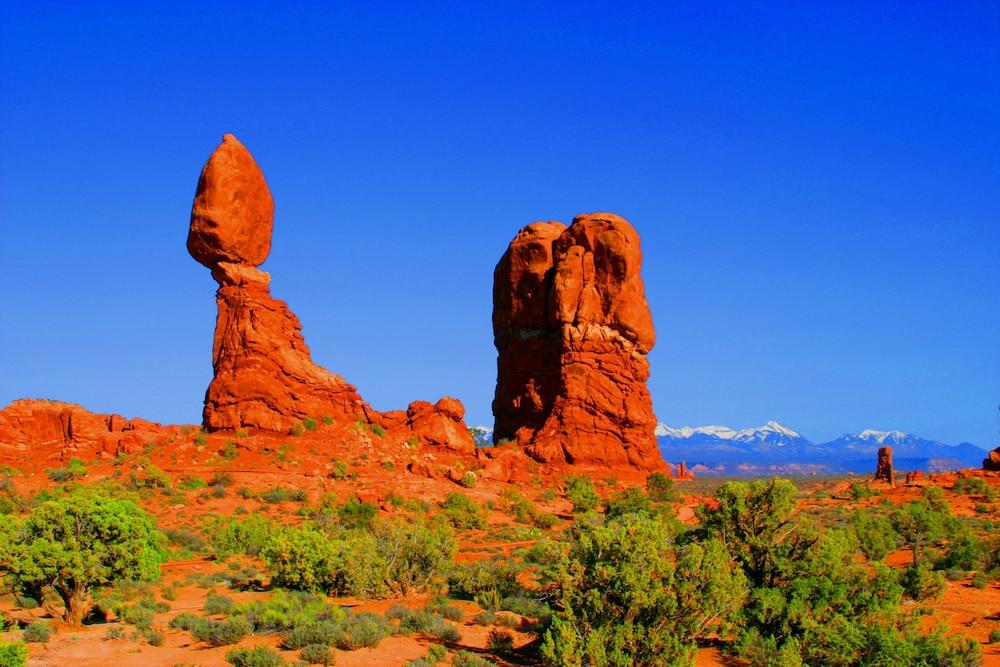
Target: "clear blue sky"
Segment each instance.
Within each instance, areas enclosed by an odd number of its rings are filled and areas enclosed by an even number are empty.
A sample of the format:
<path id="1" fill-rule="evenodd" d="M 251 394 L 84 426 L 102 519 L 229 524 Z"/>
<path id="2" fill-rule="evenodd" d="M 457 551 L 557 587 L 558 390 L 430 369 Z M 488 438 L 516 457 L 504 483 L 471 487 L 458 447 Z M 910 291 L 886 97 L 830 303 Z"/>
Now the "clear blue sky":
<path id="1" fill-rule="evenodd" d="M 377 409 L 404 407 L 412 399 L 455 395 L 466 403 L 470 424 L 488 423 L 496 370 L 490 320 L 492 269 L 517 229 L 530 222 L 607 209 L 629 217 L 643 237 L 646 288 L 660 340 L 652 355 L 651 388 L 658 417 L 672 425 L 720 423 L 742 428 L 775 418 L 817 441 L 864 428 L 902 429 L 945 441 L 997 445 L 1000 360 L 1000 4 L 995 2 L 529 3 L 12 3 L 0 9 L 0 314 L 0 403 L 36 395 L 167 422 L 196 423 L 210 375 L 215 282 L 185 251 L 189 209 L 200 168 L 225 131 L 233 132 L 253 151 L 268 178 L 277 206 L 273 251 L 266 265 L 274 292 L 297 312 L 316 361 L 348 378 Z"/>

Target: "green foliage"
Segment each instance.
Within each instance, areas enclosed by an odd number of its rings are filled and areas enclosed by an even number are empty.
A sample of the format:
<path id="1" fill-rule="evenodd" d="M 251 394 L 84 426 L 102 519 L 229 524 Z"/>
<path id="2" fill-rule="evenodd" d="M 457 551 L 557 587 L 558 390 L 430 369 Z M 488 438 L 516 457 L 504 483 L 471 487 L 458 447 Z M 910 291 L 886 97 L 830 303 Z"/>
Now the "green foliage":
<path id="1" fill-rule="evenodd" d="M 389 623 L 383 618 L 366 612 L 348 616 L 342 627 L 343 633 L 336 646 L 343 650 L 354 650 L 377 646 L 384 638 L 390 634 L 392 629 Z"/>
<path id="2" fill-rule="evenodd" d="M 861 482 L 855 481 L 850 484 L 850 492 L 852 500 L 857 501 L 877 495 L 877 492 Z"/>
<path id="3" fill-rule="evenodd" d="M 51 481 L 62 482 L 80 478 L 86 476 L 88 471 L 83 461 L 78 458 L 71 458 L 67 465 L 61 468 L 50 469 L 45 472 Z"/>
<path id="4" fill-rule="evenodd" d="M 855 511 L 851 517 L 851 523 L 860 547 L 867 558 L 872 561 L 881 561 L 897 547 L 898 536 L 889 520 L 886 516 L 868 511 Z"/>
<path id="5" fill-rule="evenodd" d="M 239 453 L 235 442 L 227 440 L 219 454 L 225 461 L 233 461 L 238 457 Z"/>
<path id="6" fill-rule="evenodd" d="M 993 644 L 1000 643 L 1000 627 L 995 629 L 991 630 L 989 637 L 989 643 Z"/>
<path id="7" fill-rule="evenodd" d="M 494 592 L 502 598 L 521 593 L 521 587 L 517 580 L 522 568 L 512 559 L 501 557 L 495 557 L 491 559 L 453 565 L 448 577 L 449 593 L 454 597 L 472 600 L 486 591 Z"/>
<path id="8" fill-rule="evenodd" d="M 336 480 L 343 480 L 350 477 L 350 473 L 348 473 L 348 464 L 346 461 L 339 459 L 333 459 L 333 467 L 330 474 L 330 477 Z"/>
<path id="9" fill-rule="evenodd" d="M 514 645 L 514 637 L 509 631 L 496 629 L 489 630 L 487 641 L 487 647 L 490 652 L 500 656 L 505 656 L 512 652 Z"/>
<path id="10" fill-rule="evenodd" d="M 967 526 L 963 524 L 958 524 L 958 530 L 952 529 L 944 555 L 934 565 L 935 569 L 946 570 L 950 569 L 973 570 L 980 569 L 986 564 L 988 557 L 987 546 L 981 538 Z"/>
<path id="11" fill-rule="evenodd" d="M 35 622 L 27 625 L 24 629 L 23 634 L 23 641 L 27 643 L 47 643 L 50 638 L 51 632 L 48 624 L 39 622 Z"/>
<path id="12" fill-rule="evenodd" d="M 315 664 L 327 666 L 335 664 L 335 658 L 328 645 L 320 643 L 304 645 L 300 652 L 300 657 L 305 664 Z"/>
<path id="13" fill-rule="evenodd" d="M 317 425 L 317 421 L 312 418 L 307 418 L 303 420 L 302 425 L 306 431 L 312 431 L 316 429 Z"/>
<path id="14" fill-rule="evenodd" d="M 183 490 L 196 490 L 206 486 L 206 481 L 199 477 L 185 475 L 181 477 L 178 487 Z"/>
<path id="15" fill-rule="evenodd" d="M 0 667 L 24 667 L 26 663 L 28 655 L 28 651 L 23 642 L 4 642 L 0 641 Z"/>
<path id="16" fill-rule="evenodd" d="M 294 589 L 315 592 L 329 592 L 339 590 L 343 587 L 343 574 L 346 567 L 343 552 L 333 540 L 321 531 L 308 527 L 281 527 L 273 532 L 260 551 L 260 555 L 272 572 L 272 585 Z"/>
<path id="17" fill-rule="evenodd" d="M 609 519 L 619 518 L 629 514 L 639 514 L 649 516 L 654 513 L 653 503 L 649 496 L 636 486 L 617 493 L 606 501 L 604 510 L 605 516 Z"/>
<path id="18" fill-rule="evenodd" d="M 233 649 L 227 652 L 225 656 L 226 661 L 235 667 L 278 667 L 285 664 L 277 652 L 265 646 L 257 646 L 252 648 L 243 648 Z"/>
<path id="19" fill-rule="evenodd" d="M 385 432 L 383 428 L 376 424 L 372 424 L 370 429 L 373 434 L 380 438 L 384 437 Z"/>
<path id="20" fill-rule="evenodd" d="M 215 554 L 219 558 L 224 558 L 236 554 L 251 556 L 257 556 L 273 534 L 278 530 L 278 526 L 260 514 L 251 514 L 241 519 L 216 517 L 207 524 L 206 532 L 211 536 L 210 541 Z"/>
<path id="21" fill-rule="evenodd" d="M 307 500 L 307 495 L 305 491 L 301 489 L 291 489 L 277 486 L 260 493 L 258 497 L 264 502 L 270 504 L 277 504 L 288 501 L 301 502 Z"/>
<path id="22" fill-rule="evenodd" d="M 408 662 L 405 667 L 432 667 L 443 661 L 447 652 L 443 645 L 435 644 L 431 644 L 426 654 L 420 658 Z"/>
<path id="23" fill-rule="evenodd" d="M 673 526 L 655 517 L 629 513 L 618 520 L 573 529 L 569 545 L 558 553 L 555 561 L 541 573 L 542 583 L 551 594 L 556 611 L 542 642 L 542 655 L 547 664 L 572 666 L 587 665 L 688 665 L 696 652 L 695 639 L 706 635 L 717 618 L 729 615 L 742 604 L 746 594 L 745 579 L 719 541 L 712 540 L 678 549 L 671 548 Z"/>
<path id="24" fill-rule="evenodd" d="M 452 667 L 496 667 L 495 663 L 467 650 L 461 650 L 454 655 L 451 663 Z"/>
<path id="25" fill-rule="evenodd" d="M 468 471 L 463 474 L 458 483 L 462 486 L 466 488 L 472 488 L 476 486 L 478 479 L 475 473 L 471 471 Z"/>
<path id="26" fill-rule="evenodd" d="M 213 615 L 226 615 L 234 608 L 234 601 L 230 598 L 223 595 L 211 594 L 207 597 L 203 607 L 203 611 L 208 614 Z"/>
<path id="27" fill-rule="evenodd" d="M 500 510 L 512 516 L 518 522 L 530 525 L 534 523 L 538 513 L 534 503 L 514 489 L 507 488 L 501 492 L 498 506 Z"/>
<path id="28" fill-rule="evenodd" d="M 375 526 L 374 535 L 377 552 L 385 564 L 382 570 L 385 585 L 394 595 L 407 596 L 416 591 L 427 590 L 438 580 L 442 579 L 450 566 L 457 551 L 457 543 L 450 528 L 443 524 L 430 524 L 420 521 L 411 522 L 398 518 L 380 522 Z"/>
<path id="29" fill-rule="evenodd" d="M 378 513 L 378 509 L 374 504 L 361 501 L 356 496 L 348 499 L 340 509 L 338 513 L 341 526 L 348 529 L 370 529 Z"/>
<path id="30" fill-rule="evenodd" d="M 463 493 L 453 492 L 448 494 L 441 505 L 444 515 L 450 524 L 458 529 L 480 529 L 486 527 L 486 514 L 484 509 Z"/>
<path id="31" fill-rule="evenodd" d="M 936 543 L 946 535 L 951 523 L 950 513 L 947 502 L 940 499 L 940 489 L 932 486 L 925 490 L 925 497 L 907 504 L 894 511 L 890 517 L 893 527 L 903 540 L 905 544 L 911 548 L 914 566 L 920 565 L 921 550 L 928 545 Z M 930 488 L 939 493 L 926 493 Z"/>
<path id="32" fill-rule="evenodd" d="M 956 493 L 961 494 L 981 497 L 988 502 L 993 502 L 996 497 L 996 493 L 986 482 L 982 477 L 970 477 L 957 480 L 952 490 Z"/>
<path id="33" fill-rule="evenodd" d="M 917 565 L 911 565 L 905 569 L 900 577 L 900 583 L 907 596 L 917 601 L 921 601 L 937 597 L 943 592 L 946 586 L 942 573 L 934 571 L 924 562 Z"/>
<path id="34" fill-rule="evenodd" d="M 59 499 L 46 501 L 34 509 L 24 521 L 11 523 L 5 528 L 0 525 L 0 533 L 9 531 L 10 540 L 0 540 L 0 562 L 14 589 L 45 604 L 47 591 L 55 593 L 63 604 L 62 618 L 72 625 L 79 625 L 91 607 L 93 591 L 119 580 L 151 581 L 160 577 L 159 565 L 167 559 L 153 518 L 130 500 L 108 497 L 95 489 L 79 489 Z"/>
<path id="35" fill-rule="evenodd" d="M 650 498 L 655 502 L 672 502 L 677 500 L 677 494 L 673 487 L 673 480 L 666 474 L 659 472 L 654 472 L 649 475 L 646 482 L 647 492 Z"/>
<path id="36" fill-rule="evenodd" d="M 197 641 L 201 641 L 215 647 L 233 644 L 237 643 L 252 632 L 252 628 L 247 619 L 242 616 L 234 616 L 221 621 L 216 621 L 206 618 L 203 623 L 196 623 L 191 629 L 192 637 Z"/>
<path id="37" fill-rule="evenodd" d="M 572 503 L 574 513 L 586 512 L 597 508 L 600 503 L 600 499 L 597 493 L 592 480 L 588 477 L 578 476 L 568 476 L 565 481 L 566 498 Z"/>

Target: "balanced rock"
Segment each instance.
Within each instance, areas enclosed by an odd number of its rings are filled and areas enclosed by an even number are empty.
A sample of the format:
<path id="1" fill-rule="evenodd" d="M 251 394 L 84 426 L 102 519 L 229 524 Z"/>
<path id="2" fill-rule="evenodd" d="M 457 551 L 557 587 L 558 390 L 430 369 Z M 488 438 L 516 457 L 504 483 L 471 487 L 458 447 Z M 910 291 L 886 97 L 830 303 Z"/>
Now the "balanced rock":
<path id="1" fill-rule="evenodd" d="M 498 355 L 498 380 L 493 405 L 495 417 L 494 439 L 517 440 L 536 461 L 632 466 L 645 469 L 667 469 L 659 453 L 654 432 L 656 422 L 647 385 L 649 366 L 647 355 L 655 343 L 655 333 L 640 274 L 642 258 L 638 233 L 626 220 L 612 213 L 578 215 L 569 227 L 556 222 L 538 222 L 521 229 L 496 267 L 494 275 L 494 334 Z"/>
<path id="2" fill-rule="evenodd" d="M 250 428 L 285 432 L 306 418 L 325 416 L 347 422 L 364 416 L 366 407 L 352 385 L 312 362 L 298 319 L 284 302 L 274 299 L 269 292 L 270 275 L 256 268 L 269 254 L 273 221 L 273 203 L 264 177 L 249 151 L 228 133 L 203 168 L 192 208 L 188 250 L 195 259 L 209 268 L 219 287 L 216 295 L 218 311 L 213 350 L 214 377 L 205 396 L 203 423 L 208 430 Z"/>
<path id="3" fill-rule="evenodd" d="M 884 481 L 894 486 L 894 472 L 892 459 L 893 449 L 887 446 L 879 448 L 877 455 L 877 466 L 874 479 Z"/>
<path id="4" fill-rule="evenodd" d="M 177 427 L 164 428 L 159 424 L 140 419 L 129 419 L 113 414 L 95 414 L 76 404 L 36 399 L 19 399 L 0 410 L 0 460 L 18 465 L 25 462 L 63 461 L 74 456 L 89 458 L 107 458 L 140 450 L 143 445 L 161 436 L 177 432 Z"/>

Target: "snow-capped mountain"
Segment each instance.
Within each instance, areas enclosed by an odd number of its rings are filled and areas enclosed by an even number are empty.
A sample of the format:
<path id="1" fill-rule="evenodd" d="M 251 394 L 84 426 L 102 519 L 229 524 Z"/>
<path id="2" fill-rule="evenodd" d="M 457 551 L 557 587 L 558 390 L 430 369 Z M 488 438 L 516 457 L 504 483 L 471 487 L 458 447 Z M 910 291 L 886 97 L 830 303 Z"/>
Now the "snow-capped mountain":
<path id="1" fill-rule="evenodd" d="M 867 472 L 874 468 L 876 452 L 882 446 L 893 447 L 896 467 L 902 470 L 918 469 L 928 471 L 977 467 L 987 452 L 969 443 L 952 446 L 900 431 L 882 431 L 866 429 L 856 434 L 846 434 L 830 442 L 816 444 L 795 431 L 775 421 L 770 421 L 761 427 L 738 429 L 718 425 L 674 428 L 661 423 L 656 429 L 661 451 L 667 461 L 685 460 L 689 466 L 699 466 L 701 474 L 760 474 L 801 471 L 828 473 Z"/>

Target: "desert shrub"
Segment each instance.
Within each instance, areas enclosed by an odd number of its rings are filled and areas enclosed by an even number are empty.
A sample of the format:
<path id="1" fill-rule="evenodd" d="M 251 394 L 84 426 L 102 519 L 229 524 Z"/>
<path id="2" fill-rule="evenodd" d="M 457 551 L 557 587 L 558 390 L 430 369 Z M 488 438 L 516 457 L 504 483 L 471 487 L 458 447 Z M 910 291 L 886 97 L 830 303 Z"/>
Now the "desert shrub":
<path id="1" fill-rule="evenodd" d="M 378 509 L 374 504 L 361 501 L 356 496 L 348 499 L 338 512 L 339 520 L 342 527 L 349 529 L 362 529 L 366 530 L 371 528 L 378 513 Z"/>
<path id="2" fill-rule="evenodd" d="M 475 487 L 478 480 L 477 475 L 472 471 L 467 471 L 458 479 L 458 484 L 466 488 L 471 488 Z"/>
<path id="3" fill-rule="evenodd" d="M 277 652 L 265 646 L 257 646 L 252 648 L 243 648 L 233 649 L 227 652 L 225 656 L 226 661 L 234 667 L 278 667 L 285 663 Z"/>
<path id="4" fill-rule="evenodd" d="M 512 634 L 505 630 L 491 629 L 488 635 L 487 644 L 488 651 L 500 656 L 504 656 L 508 654 L 513 650 L 514 644 L 514 638 Z"/>
<path id="5" fill-rule="evenodd" d="M 104 640 L 111 640 L 124 639 L 126 635 L 126 631 L 124 627 L 120 625 L 111 625 L 104 634 Z"/>
<path id="6" fill-rule="evenodd" d="M 44 502 L 38 506 L 22 521 L 0 516 L 0 570 L 8 576 L 9 582 L 17 593 L 46 604 L 46 592 L 53 592 L 62 603 L 62 613 L 49 607 L 50 611 L 61 616 L 70 625 L 80 625 L 92 607 L 94 592 L 120 580 L 151 581 L 160 577 L 160 563 L 166 561 L 166 553 L 161 544 L 161 536 L 151 516 L 130 500 L 108 497 L 98 489 L 78 489 L 61 498 Z"/>
<path id="7" fill-rule="evenodd" d="M 205 624 L 207 619 L 189 612 L 183 612 L 173 618 L 168 624 L 169 628 L 190 632 L 197 626 Z"/>
<path id="8" fill-rule="evenodd" d="M 249 556 L 257 556 L 274 533 L 278 529 L 276 525 L 260 514 L 252 514 L 242 518 L 217 518 L 208 524 L 207 532 L 211 535 L 210 541 L 216 556 L 220 558 L 224 558 L 234 554 L 241 554 Z"/>
<path id="9" fill-rule="evenodd" d="M 692 661 L 696 649 L 695 640 L 711 631 L 711 621 L 734 612 L 746 598 L 745 578 L 721 543 L 713 539 L 678 550 L 670 548 L 673 526 L 658 518 L 630 513 L 618 520 L 572 529 L 569 546 L 557 552 L 556 560 L 539 574 L 543 586 L 552 596 L 556 610 L 540 648 L 546 664 L 561 665 L 573 664 L 628 665 L 635 664 L 680 665 Z"/>
<path id="10" fill-rule="evenodd" d="M 897 547 L 898 536 L 893 528 L 892 524 L 886 516 L 866 511 L 857 511 L 851 515 L 851 524 L 862 551 L 869 560 L 876 561 L 881 561 Z"/>
<path id="11" fill-rule="evenodd" d="M 912 551 L 913 566 L 919 565 L 922 550 L 929 545 L 933 545 L 942 540 L 953 525 L 947 501 L 943 500 L 940 489 L 936 487 L 928 487 L 924 492 L 924 497 L 896 509 L 890 516 L 890 520 L 895 530 Z"/>
<path id="12" fill-rule="evenodd" d="M 524 616 L 538 618 L 548 615 L 551 611 L 547 604 L 539 600 L 519 595 L 502 598 L 500 609 Z"/>
<path id="13" fill-rule="evenodd" d="M 496 667 L 495 663 L 467 650 L 461 650 L 454 655 L 451 663 L 452 667 Z"/>
<path id="14" fill-rule="evenodd" d="M 984 589 L 989 585 L 989 580 L 985 573 L 981 572 L 976 572 L 972 577 L 970 583 L 971 586 L 978 589 Z"/>
<path id="15" fill-rule="evenodd" d="M 233 599 L 223 595 L 211 594 L 207 597 L 203 607 L 203 611 L 208 614 L 213 615 L 226 615 L 233 609 L 234 603 Z"/>
<path id="16" fill-rule="evenodd" d="M 944 590 L 946 585 L 942 573 L 934 571 L 926 564 L 922 563 L 918 565 L 909 565 L 900 576 L 900 582 L 907 596 L 917 601 L 921 601 L 939 596 Z"/>
<path id="17" fill-rule="evenodd" d="M 497 615 L 496 611 L 489 609 L 485 609 L 477 613 L 473 618 L 474 622 L 480 625 L 488 626 L 494 624 L 496 621 Z"/>
<path id="18" fill-rule="evenodd" d="M 373 531 L 377 552 L 384 563 L 384 584 L 392 593 L 405 596 L 419 590 L 426 590 L 435 582 L 444 577 L 457 551 L 457 544 L 452 531 L 447 525 L 397 519 L 378 522 Z"/>
<path id="19" fill-rule="evenodd" d="M 330 477 L 336 480 L 343 480 L 349 478 L 348 468 L 348 464 L 346 461 L 339 459 L 334 459 L 332 469 L 330 473 Z"/>
<path id="20" fill-rule="evenodd" d="M 1000 627 L 995 629 L 991 630 L 989 637 L 989 643 L 993 644 L 996 643 L 1000 643 Z"/>
<path id="21" fill-rule="evenodd" d="M 549 530 L 561 524 L 563 520 L 554 514 L 548 513 L 544 513 L 536 516 L 534 522 L 535 526 L 543 530 Z"/>
<path id="22" fill-rule="evenodd" d="M 307 527 L 283 527 L 274 531 L 261 550 L 260 556 L 267 564 L 273 575 L 272 580 L 273 585 L 304 591 L 327 592 L 339 589 L 345 567 L 341 551 L 332 539 L 320 531 Z"/>
<path id="23" fill-rule="evenodd" d="M 237 643 L 252 632 L 251 626 L 247 619 L 241 616 L 234 616 L 221 621 L 206 619 L 204 623 L 194 625 L 191 630 L 192 637 L 197 641 L 201 641 L 216 647 Z"/>
<path id="24" fill-rule="evenodd" d="M 996 497 L 996 493 L 986 482 L 983 478 L 976 477 L 958 479 L 952 489 L 955 493 L 976 496 L 981 496 L 988 502 L 992 502 Z"/>
<path id="25" fill-rule="evenodd" d="M 49 627 L 46 623 L 36 622 L 27 625 L 24 629 L 23 634 L 23 641 L 27 643 L 47 643 L 50 637 L 51 632 Z"/>
<path id="26" fill-rule="evenodd" d="M 178 486 L 179 489 L 186 490 L 196 490 L 206 486 L 206 481 L 199 477 L 185 475 L 180 478 Z"/>
<path id="27" fill-rule="evenodd" d="M 204 539 L 199 535 L 184 529 L 165 529 L 163 532 L 170 545 L 178 547 L 197 553 L 204 552 L 208 546 Z"/>
<path id="28" fill-rule="evenodd" d="M 227 461 L 234 461 L 239 455 L 237 448 L 236 443 L 232 441 L 227 441 L 219 452 L 221 458 Z"/>
<path id="29" fill-rule="evenodd" d="M 538 513 L 534 503 L 515 490 L 511 489 L 505 489 L 500 495 L 499 508 L 504 512 L 512 516 L 517 521 L 521 523 L 530 524 L 534 523 Z"/>
<path id="30" fill-rule="evenodd" d="M 574 513 L 586 512 L 597 508 L 600 503 L 600 499 L 597 493 L 592 480 L 590 478 L 581 476 L 568 476 L 565 481 L 566 498 L 572 503 Z"/>
<path id="31" fill-rule="evenodd" d="M 87 469 L 85 464 L 79 458 L 71 458 L 67 465 L 61 468 L 51 469 L 47 470 L 46 473 L 50 480 L 58 482 L 63 482 L 83 477 L 87 475 Z"/>
<path id="32" fill-rule="evenodd" d="M 208 485 L 214 487 L 228 487 L 234 485 L 234 479 L 231 473 L 223 471 L 219 471 L 214 473 L 208 482 Z"/>
<path id="33" fill-rule="evenodd" d="M 518 582 L 521 566 L 509 558 L 495 557 L 491 559 L 453 565 L 448 578 L 449 593 L 456 598 L 473 599 L 487 591 L 495 591 L 502 597 L 514 595 L 521 592 L 521 587 Z"/>
<path id="34" fill-rule="evenodd" d="M 440 596 L 428 602 L 424 607 L 428 610 L 441 615 L 445 619 L 453 621 L 461 621 L 464 617 L 464 613 L 460 607 L 450 604 L 447 598 L 443 596 Z"/>
<path id="35" fill-rule="evenodd" d="M 290 489 L 282 487 L 274 487 L 258 494 L 259 499 L 268 504 L 278 504 L 284 502 L 291 501 L 300 502 L 305 501 L 307 497 L 305 491 L 300 489 Z"/>
<path id="36" fill-rule="evenodd" d="M 983 565 L 987 557 L 987 545 L 971 530 L 964 526 L 956 533 L 952 533 L 948 541 L 947 547 L 942 557 L 935 562 L 935 569 L 943 570 L 958 569 L 966 571 L 980 569 Z"/>
<path id="37" fill-rule="evenodd" d="M 672 502 L 677 500 L 677 494 L 673 487 L 673 480 L 666 474 L 659 472 L 653 472 L 647 478 L 646 486 L 648 496 L 655 502 Z"/>
<path id="38" fill-rule="evenodd" d="M 315 664 L 327 666 L 335 664 L 335 658 L 333 653 L 331 652 L 330 647 L 324 644 L 310 644 L 303 647 L 300 652 L 300 657 L 305 664 Z"/>
<path id="39" fill-rule="evenodd" d="M 480 529 L 486 527 L 486 518 L 484 509 L 463 493 L 453 492 L 447 495 L 441 506 L 445 517 L 451 525 L 458 529 Z"/>
<path id="40" fill-rule="evenodd" d="M 857 501 L 877 495 L 877 492 L 861 482 L 853 481 L 850 486 L 850 493 L 852 500 Z"/>
<path id="41" fill-rule="evenodd" d="M 336 646 L 343 650 L 357 650 L 357 649 L 377 646 L 383 639 L 391 633 L 392 628 L 384 618 L 368 613 L 361 613 L 347 617 L 342 627 L 343 634 Z"/>
<path id="42" fill-rule="evenodd" d="M 165 640 L 165 636 L 162 631 L 154 627 L 149 627 L 142 630 L 141 636 L 150 646 L 162 646 Z"/>
<path id="43" fill-rule="evenodd" d="M 703 536 L 719 536 L 745 573 L 751 586 L 749 597 L 727 625 L 735 635 L 732 650 L 755 666 L 774 665 L 845 665 L 950 664 L 969 649 L 968 645 L 946 639 L 940 633 L 921 633 L 915 619 L 898 612 L 903 590 L 894 573 L 879 562 L 869 567 L 853 558 L 858 548 L 853 533 L 837 530 L 818 532 L 795 516 L 795 487 L 785 480 L 727 483 L 716 492 L 717 508 L 700 508 Z M 925 498 L 923 510 L 933 510 Z"/>
<path id="44" fill-rule="evenodd" d="M 408 662 L 405 667 L 432 667 L 443 661 L 447 652 L 443 646 L 438 644 L 431 644 L 428 648 L 427 653 L 422 657 Z"/>
<path id="45" fill-rule="evenodd" d="M 640 514 L 651 515 L 654 511 L 653 502 L 642 490 L 636 487 L 632 487 L 624 490 L 609 498 L 605 505 L 605 516 L 609 519 L 615 519 L 630 514 Z"/>
<path id="46" fill-rule="evenodd" d="M 155 465 L 147 464 L 142 468 L 130 471 L 129 478 L 128 488 L 137 491 L 155 489 L 165 490 L 170 489 L 172 485 L 169 475 Z"/>
<path id="47" fill-rule="evenodd" d="M 303 592 L 278 590 L 266 599 L 243 603 L 234 608 L 233 613 L 244 616 L 256 632 L 290 632 L 314 623 L 329 622 L 337 626 L 341 624 L 346 615 L 344 610 L 325 601 L 321 596 Z M 320 640 L 306 641 L 308 637 L 321 636 L 321 630 L 314 630 L 314 635 L 304 634 L 301 645 L 294 646 L 299 648 L 306 643 L 319 643 Z M 286 642 L 290 641 L 286 635 Z"/>
<path id="48" fill-rule="evenodd" d="M 329 646 L 336 645 L 342 635 L 341 619 L 336 621 L 330 620 L 321 620 L 296 623 L 286 632 L 282 641 L 282 647 L 289 649 L 300 649 L 310 646 L 320 645 Z"/>
<path id="49" fill-rule="evenodd" d="M 24 667 L 26 663 L 28 655 L 28 651 L 23 642 L 6 642 L 0 641 L 0 667 Z"/>

